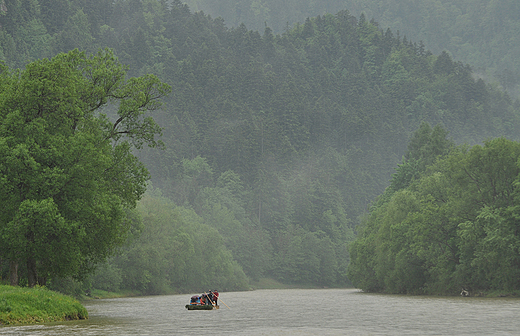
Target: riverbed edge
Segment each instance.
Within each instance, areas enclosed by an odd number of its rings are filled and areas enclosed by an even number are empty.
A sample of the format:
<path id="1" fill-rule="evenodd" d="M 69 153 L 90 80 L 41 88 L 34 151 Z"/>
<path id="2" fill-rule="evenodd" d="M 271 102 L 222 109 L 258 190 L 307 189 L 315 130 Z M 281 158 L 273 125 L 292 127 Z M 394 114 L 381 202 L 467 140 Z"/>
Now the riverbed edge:
<path id="1" fill-rule="evenodd" d="M 356 287 L 346 287 L 342 286 L 336 287 L 328 287 L 318 286 L 314 284 L 310 284 L 306 285 L 302 284 L 289 284 L 283 283 L 271 278 L 261 278 L 254 281 L 252 279 L 249 284 L 249 289 L 243 290 L 244 291 L 248 291 L 271 289 L 353 289 Z M 81 301 L 86 301 L 94 299 L 107 299 L 127 297 L 135 297 L 151 295 L 162 295 L 185 294 L 193 293 L 191 292 L 175 291 L 152 294 L 148 294 L 135 291 L 124 290 L 115 292 L 110 292 L 97 289 L 93 289 L 88 296 L 82 296 L 78 298 Z M 489 290 L 487 291 L 469 291 L 469 297 L 501 298 L 520 298 L 520 290 L 511 291 L 499 290 Z M 396 295 L 423 296 L 429 296 L 433 297 L 438 296 L 458 296 L 459 294 L 452 293 L 451 295 L 446 293 L 412 294 L 386 293 L 382 292 L 377 294 L 388 295 Z"/>
<path id="2" fill-rule="evenodd" d="M 5 285 L 0 285 L 0 326 L 9 325 L 34 324 L 72 320 L 88 319 L 88 313 L 85 307 L 75 298 L 38 286 L 33 288 L 23 287 L 16 287 Z"/>

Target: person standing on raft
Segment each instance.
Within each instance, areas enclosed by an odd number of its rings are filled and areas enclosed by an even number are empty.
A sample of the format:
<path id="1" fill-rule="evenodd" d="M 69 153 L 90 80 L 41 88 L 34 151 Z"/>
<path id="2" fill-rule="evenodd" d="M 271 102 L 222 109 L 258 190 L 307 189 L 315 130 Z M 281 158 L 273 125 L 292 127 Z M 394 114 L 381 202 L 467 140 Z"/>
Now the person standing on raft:
<path id="1" fill-rule="evenodd" d="M 218 300 L 219 294 L 217 290 L 213 290 L 212 292 L 211 290 L 209 291 L 211 296 L 212 296 L 212 300 L 215 305 L 217 306 L 218 304 Z"/>

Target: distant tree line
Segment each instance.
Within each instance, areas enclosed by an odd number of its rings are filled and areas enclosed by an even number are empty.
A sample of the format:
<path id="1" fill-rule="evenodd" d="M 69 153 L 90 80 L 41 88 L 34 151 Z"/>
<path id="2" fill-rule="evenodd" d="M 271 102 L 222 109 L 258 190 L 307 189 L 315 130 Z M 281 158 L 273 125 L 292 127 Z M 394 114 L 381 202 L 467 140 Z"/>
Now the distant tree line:
<path id="1" fill-rule="evenodd" d="M 393 177 L 391 185 L 374 205 L 360 227 L 358 236 L 351 246 L 351 261 L 348 274 L 354 285 L 366 291 L 394 293 L 429 294 L 456 294 L 464 290 L 473 295 L 490 291 L 514 292 L 520 289 L 520 232 L 518 224 L 518 199 L 520 143 L 501 138 L 487 140 L 483 145 L 467 146 L 456 146 L 444 137 L 446 132 L 437 126 L 432 130 L 428 124 L 423 124 L 409 144 L 407 155 Z"/>
<path id="2" fill-rule="evenodd" d="M 423 41 L 427 48 L 437 54 L 445 50 L 457 60 L 470 64 L 478 69 L 479 76 L 497 81 L 515 97 L 520 97 L 520 49 L 516 46 L 520 45 L 519 28 L 520 4 L 514 0 L 434 0 L 414 1 L 376 0 L 324 0 L 320 1 L 308 0 L 222 0 L 218 1 L 208 0 L 184 0 L 192 9 L 210 14 L 214 17 L 222 17 L 228 26 L 237 27 L 243 22 L 249 29 L 261 31 L 267 26 L 271 27 L 275 33 L 282 33 L 291 28 L 294 24 L 319 15 L 347 10 L 358 17 L 363 13 L 368 20 L 374 20 L 382 27 L 389 28 L 414 41 Z"/>
<path id="3" fill-rule="evenodd" d="M 112 286 L 154 293 L 175 290 L 205 289 L 212 281 L 227 289 L 245 289 L 245 279 L 275 278 L 283 282 L 321 286 L 344 286 L 350 284 L 347 272 L 350 259 L 348 245 L 355 237 L 357 223 L 373 200 L 387 189 L 395 168 L 406 153 L 411 136 L 425 121 L 432 125 L 440 124 L 456 143 L 476 144 L 493 137 L 518 138 L 520 106 L 504 92 L 477 79 L 469 66 L 453 60 L 449 53 L 433 54 L 423 46 L 362 17 L 357 18 L 344 11 L 309 18 L 277 35 L 268 26 L 261 32 L 248 30 L 244 24 L 229 29 L 220 18 L 214 19 L 200 12 L 194 13 L 179 1 L 134 0 L 130 1 L 5 1 L 5 9 L 0 17 L 2 58 L 12 67 L 23 67 L 28 61 L 77 47 L 88 52 L 110 46 L 133 77 L 153 73 L 173 88 L 162 109 L 154 112 L 154 119 L 162 128 L 162 150 L 143 147 L 137 154 L 151 174 L 150 192 L 138 206 L 143 228 L 136 228 L 130 244 L 123 247 L 96 276 L 95 287 Z M 424 164 L 411 160 L 404 165 L 414 177 L 415 165 Z M 164 217 L 156 218 L 150 208 Z M 69 13 L 57 18 L 55 13 Z"/>

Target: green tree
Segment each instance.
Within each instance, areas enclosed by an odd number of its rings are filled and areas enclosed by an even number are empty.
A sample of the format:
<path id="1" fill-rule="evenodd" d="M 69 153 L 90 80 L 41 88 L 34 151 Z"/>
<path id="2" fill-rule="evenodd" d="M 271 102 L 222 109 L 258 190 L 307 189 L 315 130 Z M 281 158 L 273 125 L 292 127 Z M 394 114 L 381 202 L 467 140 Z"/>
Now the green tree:
<path id="1" fill-rule="evenodd" d="M 457 181 L 461 189 L 461 210 L 464 220 L 459 224 L 458 233 L 461 240 L 459 246 L 461 254 L 458 276 L 465 286 L 476 289 L 495 289 L 514 290 L 520 288 L 519 278 L 520 270 L 519 250 L 520 246 L 520 234 L 518 226 L 518 178 L 520 171 L 518 160 L 520 156 L 520 144 L 501 138 L 485 141 L 484 146 L 474 146 L 459 163 L 458 174 L 454 173 L 452 179 Z"/>
<path id="2" fill-rule="evenodd" d="M 26 263 L 28 271 L 28 285 L 43 284 L 49 277 L 80 276 L 91 270 L 94 264 L 105 259 L 124 239 L 130 224 L 125 215 L 124 208 L 133 208 L 144 192 L 148 174 L 146 169 L 131 152 L 133 147 L 139 148 L 144 144 L 156 146 L 155 136 L 160 133 L 160 128 L 146 112 L 159 108 L 161 99 L 170 89 L 153 75 L 127 79 L 125 68 L 109 49 L 90 56 L 76 50 L 28 64 L 23 71 L 11 71 L 4 67 L 1 75 L 0 116 L 0 178 L 2 189 L 0 196 L 4 209 L 0 217 L 0 257 L 13 263 Z"/>
<path id="3" fill-rule="evenodd" d="M 457 293 L 461 287 L 474 291 L 497 290 L 510 291 L 519 289 L 519 257 L 520 243 L 518 225 L 518 185 L 520 144 L 503 138 L 485 141 L 484 146 L 477 145 L 469 149 L 460 146 L 430 166 L 410 185 L 394 193 L 388 202 L 380 204 L 373 209 L 361 228 L 358 237 L 351 247 L 352 262 L 349 267 L 349 274 L 354 284 L 368 291 L 380 291 L 400 293 Z"/>
<path id="4" fill-rule="evenodd" d="M 67 52 L 75 48 L 78 48 L 82 50 L 87 50 L 93 53 L 92 47 L 94 40 L 92 36 L 88 18 L 84 12 L 80 9 L 67 20 L 63 30 L 56 35 L 55 47 L 55 51 L 62 52 Z"/>
<path id="5" fill-rule="evenodd" d="M 69 0 L 38 0 L 39 5 L 42 19 L 43 23 L 47 29 L 48 32 L 52 35 L 61 31 L 64 27 L 68 19 L 71 14 L 71 6 Z"/>
<path id="6" fill-rule="evenodd" d="M 173 291 L 202 291 L 217 287 L 222 290 L 242 290 L 247 288 L 247 279 L 241 268 L 234 261 L 230 252 L 224 245 L 223 237 L 202 218 L 192 210 L 177 206 L 171 201 L 161 196 L 159 189 L 146 194 L 139 203 L 137 208 L 144 224 L 140 231 L 140 235 L 129 244 L 123 247 L 120 254 L 110 260 L 110 264 L 115 266 L 121 273 L 121 288 L 140 291 L 149 294 L 156 294 L 167 293 Z M 106 286 L 101 281 L 97 286 Z"/>
<path id="7" fill-rule="evenodd" d="M 410 185 L 413 180 L 418 178 L 422 173 L 440 157 L 447 155 L 455 145 L 453 141 L 447 138 L 448 132 L 439 124 L 432 129 L 428 123 L 423 122 L 417 131 L 412 135 L 406 152 L 403 158 L 403 162 L 396 169 L 396 173 L 394 174 L 389 187 L 389 191 L 396 191 L 404 188 Z"/>

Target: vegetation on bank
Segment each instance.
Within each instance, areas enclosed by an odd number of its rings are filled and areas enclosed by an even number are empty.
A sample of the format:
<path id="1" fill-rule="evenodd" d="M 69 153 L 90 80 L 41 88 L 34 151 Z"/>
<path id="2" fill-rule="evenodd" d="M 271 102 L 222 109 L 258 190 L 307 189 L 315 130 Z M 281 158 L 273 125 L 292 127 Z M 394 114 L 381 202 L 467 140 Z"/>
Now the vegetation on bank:
<path id="1" fill-rule="evenodd" d="M 36 0 L 32 1 L 6 1 L 0 17 L 0 56 L 12 70 L 2 73 L 4 113 L 0 122 L 0 151 L 7 153 L 0 165 L 0 181 L 6 192 L 25 185 L 25 198 L 17 199 L 14 192 L 5 193 L 7 211 L 0 216 L 0 233 L 10 248 L 0 253 L 2 278 L 18 266 L 19 283 L 48 283 L 58 287 L 59 277 L 90 270 L 117 246 L 117 254 L 98 267 L 98 272 L 79 289 L 127 290 L 150 294 L 207 290 L 236 290 L 266 276 L 290 285 L 350 286 L 346 268 L 350 260 L 348 245 L 355 237 L 357 223 L 371 201 L 385 190 L 413 132 L 425 121 L 433 125 L 442 124 L 457 143 L 475 144 L 499 136 L 518 139 L 520 127 L 520 104 L 496 87 L 476 78 L 474 71 L 445 52 L 435 56 L 421 43 L 416 43 L 362 16 L 358 19 L 345 10 L 312 18 L 277 35 L 268 27 L 260 32 L 247 30 L 244 24 L 230 30 L 225 24 L 202 13 L 193 13 L 179 1 Z M 143 145 L 140 141 L 113 148 L 100 137 L 117 134 L 137 135 L 133 131 L 157 130 L 151 121 L 133 129 L 96 128 L 101 125 L 123 126 L 110 103 L 101 110 L 108 117 L 99 119 L 96 103 L 83 119 L 81 109 L 66 109 L 76 96 L 89 105 L 89 92 L 111 100 L 103 93 L 114 88 L 102 67 L 93 67 L 90 58 L 69 53 L 53 58 L 58 53 L 77 48 L 90 53 L 106 47 L 114 48 L 107 64 L 119 65 L 116 55 L 128 66 L 128 75 L 145 80 L 151 72 L 173 88 L 161 109 L 154 112 L 155 122 L 163 128 L 162 150 L 144 147 L 136 154 L 150 172 L 152 187 L 144 194 L 147 174 L 129 149 Z M 139 108 L 141 80 L 118 91 L 125 117 L 128 108 Z M 427 163 L 412 159 L 403 164 L 401 177 L 391 183 L 396 190 Z M 51 65 L 68 74 L 75 91 L 52 76 Z M 121 185 L 119 169 L 103 169 L 120 162 L 132 179 Z M 56 94 L 59 104 L 50 98 L 38 105 L 38 92 Z M 78 60 L 79 69 L 59 61 L 68 59 Z M 94 152 L 96 145 L 103 145 L 104 153 Z M 78 245 L 66 237 L 83 238 Z M 114 245 L 104 238 L 118 236 Z M 126 125 L 136 126 L 133 114 Z M 72 138 L 60 131 L 74 130 Z M 37 118 L 43 113 L 57 118 Z M 32 99 L 23 99 L 33 89 Z M 47 59 L 29 64 L 26 60 Z M 87 77 L 78 76 L 83 68 Z"/>
<path id="2" fill-rule="evenodd" d="M 271 278 L 261 278 L 257 280 L 251 280 L 249 284 L 245 284 L 239 289 L 231 291 L 246 291 L 268 289 L 305 289 L 328 288 L 323 286 L 317 286 L 314 284 L 289 284 L 283 283 Z M 96 289 L 92 289 L 87 296 L 82 294 L 78 296 L 81 301 L 95 299 L 106 299 L 146 295 L 146 292 L 125 290 L 123 288 L 116 291 L 111 291 Z M 195 290 L 186 290 L 188 291 L 177 292 L 179 291 L 171 292 L 165 292 L 161 294 L 170 295 L 191 293 Z M 201 290 L 202 293 L 205 290 Z"/>
<path id="3" fill-rule="evenodd" d="M 78 277 L 90 270 L 96 263 L 104 261 L 111 252 L 124 241 L 132 225 L 127 213 L 132 209 L 145 191 L 149 173 L 132 153 L 132 148 L 145 145 L 155 146 L 160 127 L 145 114 L 160 107 L 160 97 L 168 93 L 169 87 L 152 75 L 126 79 L 125 67 L 117 59 L 111 50 L 107 49 L 90 56 L 76 50 L 59 54 L 53 58 L 32 62 L 20 71 L 1 66 L 0 95 L 0 178 L 2 211 L 0 217 L 0 258 L 10 264 L 10 277 L 12 286 L 18 283 L 18 268 L 21 264 L 27 268 L 26 276 L 29 286 L 45 285 L 48 278 L 71 276 Z M 118 106 L 107 111 L 109 102 Z"/>
<path id="4" fill-rule="evenodd" d="M 520 216 L 520 143 L 502 138 L 488 140 L 482 145 L 456 147 L 444 138 L 445 131 L 424 124 L 410 143 L 409 150 L 393 179 L 391 185 L 372 208 L 361 226 L 356 239 L 350 246 L 351 261 L 348 274 L 354 285 L 366 291 L 375 292 L 421 294 L 458 294 L 463 289 L 474 295 L 489 293 L 509 294 L 520 291 L 520 227 L 518 223 Z"/>
<path id="5" fill-rule="evenodd" d="M 41 323 L 67 320 L 88 319 L 88 312 L 76 299 L 38 286 L 31 288 L 0 285 L 0 325 Z"/>

